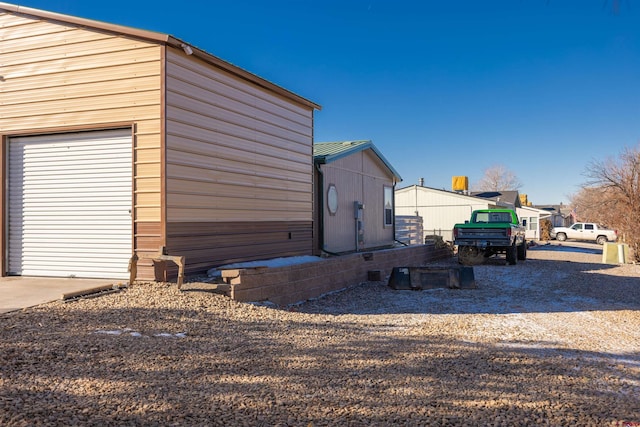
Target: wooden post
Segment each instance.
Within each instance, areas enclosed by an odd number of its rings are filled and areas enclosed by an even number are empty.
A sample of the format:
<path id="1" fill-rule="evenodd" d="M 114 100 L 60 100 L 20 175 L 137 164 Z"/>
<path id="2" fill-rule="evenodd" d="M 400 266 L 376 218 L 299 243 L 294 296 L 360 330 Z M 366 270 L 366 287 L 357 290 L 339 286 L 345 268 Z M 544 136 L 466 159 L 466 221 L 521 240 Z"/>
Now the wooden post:
<path id="1" fill-rule="evenodd" d="M 129 279 L 129 286 L 132 286 L 136 278 L 137 274 L 137 262 L 139 258 L 138 258 L 137 254 L 134 253 L 129 261 L 128 270 L 130 274 Z"/>
<path id="2" fill-rule="evenodd" d="M 129 284 L 132 285 L 137 275 L 137 263 L 139 259 L 150 259 L 155 262 L 158 261 L 173 261 L 178 267 L 178 276 L 177 281 L 178 289 L 181 289 L 184 280 L 185 256 L 176 256 L 166 255 L 164 247 L 160 247 L 158 253 L 154 255 L 138 257 L 138 255 L 134 253 L 129 262 L 129 271 L 130 273 Z"/>

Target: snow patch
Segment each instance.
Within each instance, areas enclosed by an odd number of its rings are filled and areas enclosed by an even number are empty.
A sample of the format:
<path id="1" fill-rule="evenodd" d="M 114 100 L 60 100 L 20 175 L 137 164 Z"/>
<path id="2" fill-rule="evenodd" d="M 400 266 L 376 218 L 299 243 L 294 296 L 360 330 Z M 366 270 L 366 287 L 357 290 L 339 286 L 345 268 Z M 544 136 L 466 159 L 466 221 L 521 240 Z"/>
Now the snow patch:
<path id="1" fill-rule="evenodd" d="M 149 337 L 139 332 L 129 328 L 125 328 L 120 330 L 98 330 L 94 331 L 95 334 L 99 334 L 112 335 L 117 336 L 125 334 L 134 337 Z M 186 333 L 184 332 L 174 334 L 168 333 L 159 333 L 152 335 L 155 337 L 165 337 L 186 338 Z"/>
<path id="2" fill-rule="evenodd" d="M 207 271 L 208 277 L 218 277 L 222 274 L 220 270 L 229 269 L 236 269 L 260 267 L 267 267 L 271 268 L 288 266 L 321 261 L 324 259 L 316 256 L 295 256 L 293 257 L 285 257 L 263 260 L 245 262 L 228 264 L 213 268 Z"/>

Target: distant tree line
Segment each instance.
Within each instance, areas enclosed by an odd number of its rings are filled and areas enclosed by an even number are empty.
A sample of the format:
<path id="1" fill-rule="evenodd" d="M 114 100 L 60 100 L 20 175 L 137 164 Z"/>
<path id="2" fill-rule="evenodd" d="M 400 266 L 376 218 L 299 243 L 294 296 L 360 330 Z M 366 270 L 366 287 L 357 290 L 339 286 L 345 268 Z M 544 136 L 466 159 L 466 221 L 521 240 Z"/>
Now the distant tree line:
<path id="1" fill-rule="evenodd" d="M 571 203 L 578 217 L 582 220 L 597 222 L 618 230 L 620 239 L 629 245 L 636 261 L 640 261 L 640 144 L 634 148 L 625 148 L 617 158 L 611 158 L 604 160 L 595 160 L 588 164 L 585 170 L 586 181 L 582 189 L 572 197 Z"/>

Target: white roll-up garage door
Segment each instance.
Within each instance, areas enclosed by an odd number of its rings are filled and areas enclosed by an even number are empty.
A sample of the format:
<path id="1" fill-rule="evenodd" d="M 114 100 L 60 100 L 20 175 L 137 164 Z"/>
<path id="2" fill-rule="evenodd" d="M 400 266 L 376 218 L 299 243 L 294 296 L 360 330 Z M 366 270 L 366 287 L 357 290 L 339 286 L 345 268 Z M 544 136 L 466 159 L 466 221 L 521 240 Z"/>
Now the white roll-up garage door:
<path id="1" fill-rule="evenodd" d="M 131 129 L 110 130 L 9 138 L 9 219 L 8 274 L 37 276 L 104 278 L 128 278 L 128 263 L 132 250 L 132 144 Z"/>

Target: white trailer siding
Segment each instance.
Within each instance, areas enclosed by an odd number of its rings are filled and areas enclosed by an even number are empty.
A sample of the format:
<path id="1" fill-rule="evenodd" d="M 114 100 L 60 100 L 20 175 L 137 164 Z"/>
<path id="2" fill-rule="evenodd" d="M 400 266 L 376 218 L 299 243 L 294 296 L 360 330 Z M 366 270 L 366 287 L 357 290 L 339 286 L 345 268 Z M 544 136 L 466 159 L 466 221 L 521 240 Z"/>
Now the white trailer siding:
<path id="1" fill-rule="evenodd" d="M 453 241 L 452 230 L 454 225 L 469 219 L 472 211 L 478 209 L 487 209 L 495 206 L 491 201 L 448 191 L 415 185 L 395 190 L 395 215 L 415 215 L 423 217 L 423 232 L 425 236 L 434 234 L 442 236 L 445 241 Z"/>
<path id="2" fill-rule="evenodd" d="M 546 218 L 550 218 L 551 214 L 546 211 L 534 208 L 528 207 L 522 207 L 520 208 L 516 208 L 516 212 L 518 216 L 521 223 L 526 220 L 526 236 L 525 236 L 527 240 L 539 240 L 541 231 L 540 228 L 540 220 Z"/>

